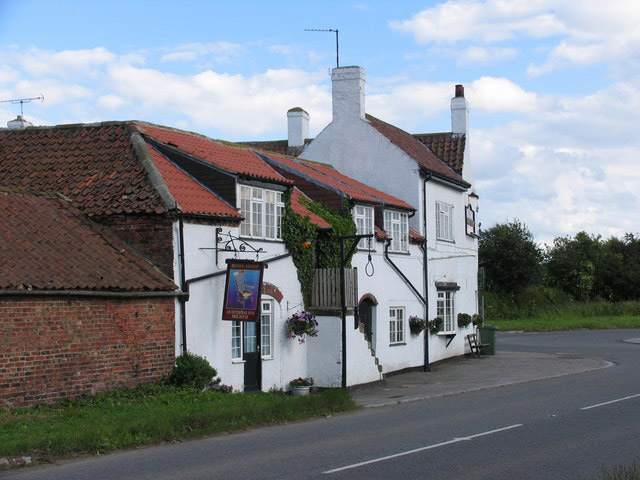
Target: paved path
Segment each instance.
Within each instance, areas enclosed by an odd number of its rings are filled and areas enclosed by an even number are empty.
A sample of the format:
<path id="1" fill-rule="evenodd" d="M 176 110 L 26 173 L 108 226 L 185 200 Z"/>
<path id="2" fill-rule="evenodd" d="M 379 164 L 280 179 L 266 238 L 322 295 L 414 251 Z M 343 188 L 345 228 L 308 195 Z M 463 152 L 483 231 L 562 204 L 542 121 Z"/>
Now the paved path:
<path id="1" fill-rule="evenodd" d="M 614 364 L 601 359 L 586 357 L 580 354 L 570 353 L 549 354 L 520 352 L 498 351 L 496 355 L 470 358 L 465 357 L 443 362 L 433 368 L 431 372 L 412 372 L 389 376 L 382 382 L 355 389 L 352 393 L 357 403 L 366 407 L 375 407 L 407 402 L 520 383 L 606 368 Z"/>

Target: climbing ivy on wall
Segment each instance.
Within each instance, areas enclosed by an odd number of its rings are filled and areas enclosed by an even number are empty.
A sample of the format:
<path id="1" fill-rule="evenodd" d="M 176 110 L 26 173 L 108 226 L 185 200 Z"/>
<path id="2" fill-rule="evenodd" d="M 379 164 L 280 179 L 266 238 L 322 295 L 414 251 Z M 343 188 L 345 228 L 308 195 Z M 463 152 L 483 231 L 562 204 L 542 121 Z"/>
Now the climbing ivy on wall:
<path id="1" fill-rule="evenodd" d="M 338 268 L 340 263 L 340 246 L 337 237 L 343 235 L 354 235 L 357 229 L 350 213 L 350 209 L 347 204 L 343 205 L 342 212 L 336 212 L 320 202 L 301 200 L 308 209 L 322 218 L 332 226 L 331 230 L 318 233 L 316 226 L 311 223 L 308 217 L 303 217 L 291 209 L 291 191 L 285 195 L 285 211 L 282 218 L 282 237 L 288 249 L 292 254 L 294 265 L 296 266 L 298 278 L 301 285 L 304 301 L 308 305 L 311 295 L 312 284 L 315 268 Z M 304 248 L 307 241 L 311 242 L 310 246 Z M 318 254 L 318 263 L 316 266 L 316 249 Z M 350 257 L 346 266 L 350 266 Z"/>

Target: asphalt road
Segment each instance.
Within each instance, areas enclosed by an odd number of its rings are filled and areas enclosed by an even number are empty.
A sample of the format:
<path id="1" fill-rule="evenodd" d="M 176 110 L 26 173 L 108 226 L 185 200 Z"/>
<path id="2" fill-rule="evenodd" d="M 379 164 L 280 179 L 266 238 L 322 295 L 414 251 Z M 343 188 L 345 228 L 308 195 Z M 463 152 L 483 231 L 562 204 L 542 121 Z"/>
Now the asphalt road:
<path id="1" fill-rule="evenodd" d="M 506 334 L 498 336 L 498 348 L 504 350 L 599 357 L 615 363 L 614 367 L 582 373 L 384 407 L 364 409 L 354 413 L 181 443 L 114 453 L 106 456 L 61 462 L 57 465 L 32 467 L 0 475 L 9 479 L 307 479 L 493 479 L 567 479 L 590 478 L 599 473 L 603 465 L 629 464 L 640 455 L 640 345 L 625 343 L 621 339 L 640 336 L 640 330 L 588 331 L 541 334 Z"/>

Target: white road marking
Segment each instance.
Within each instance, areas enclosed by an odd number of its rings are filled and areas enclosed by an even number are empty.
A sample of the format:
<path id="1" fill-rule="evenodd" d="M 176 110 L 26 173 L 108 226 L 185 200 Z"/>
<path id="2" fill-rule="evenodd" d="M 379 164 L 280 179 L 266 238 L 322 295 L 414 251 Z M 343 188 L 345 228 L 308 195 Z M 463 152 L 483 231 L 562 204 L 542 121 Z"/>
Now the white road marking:
<path id="1" fill-rule="evenodd" d="M 355 468 L 404 456 L 419 452 L 437 448 L 440 447 L 465 441 L 469 441 L 476 438 L 493 434 L 512 429 L 517 428 L 522 426 L 522 423 L 513 425 L 493 430 L 476 434 L 466 437 L 455 438 L 451 440 L 440 443 L 427 446 L 395 454 L 366 461 L 338 468 L 323 472 L 325 474 L 329 474 Z"/>
<path id="2" fill-rule="evenodd" d="M 634 398 L 640 397 L 640 394 L 636 394 L 634 395 L 633 395 L 617 399 L 602 403 L 585 407 L 581 408 L 580 410 L 586 410 L 599 407 L 604 406 Z"/>

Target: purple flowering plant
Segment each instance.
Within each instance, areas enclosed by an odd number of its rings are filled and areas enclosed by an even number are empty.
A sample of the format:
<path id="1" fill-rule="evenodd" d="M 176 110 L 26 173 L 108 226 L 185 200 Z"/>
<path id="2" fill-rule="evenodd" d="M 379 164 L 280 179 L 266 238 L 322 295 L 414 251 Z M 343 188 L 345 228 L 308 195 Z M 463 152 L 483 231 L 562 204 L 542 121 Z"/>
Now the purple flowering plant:
<path id="1" fill-rule="evenodd" d="M 304 336 L 315 337 L 320 331 L 317 329 L 318 323 L 315 317 L 311 312 L 304 311 L 294 313 L 286 322 L 287 336 L 288 339 L 297 338 L 300 344 L 304 343 Z"/>

